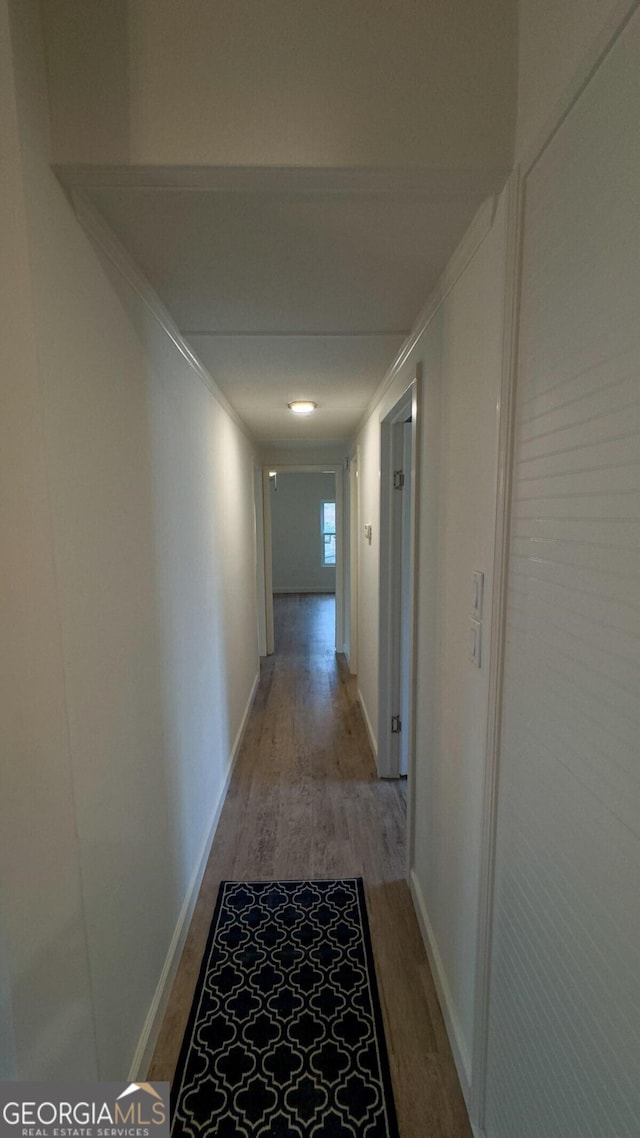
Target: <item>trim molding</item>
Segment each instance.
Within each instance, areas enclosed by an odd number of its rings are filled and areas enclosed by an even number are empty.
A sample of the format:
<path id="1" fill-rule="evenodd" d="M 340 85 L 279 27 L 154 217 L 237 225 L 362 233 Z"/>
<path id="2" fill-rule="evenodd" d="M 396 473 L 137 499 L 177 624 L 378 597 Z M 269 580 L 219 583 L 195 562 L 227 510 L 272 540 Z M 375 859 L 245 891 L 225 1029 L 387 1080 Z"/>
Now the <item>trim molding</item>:
<path id="1" fill-rule="evenodd" d="M 378 745 L 371 723 L 367 709 L 360 687 L 358 686 L 357 691 L 357 695 L 363 719 L 374 758 L 377 764 Z"/>
<path id="2" fill-rule="evenodd" d="M 358 616 L 359 567 L 360 563 L 358 541 L 360 530 L 360 508 L 358 474 L 360 463 L 360 449 L 357 445 L 347 460 L 345 471 L 346 487 L 345 502 L 349 508 L 349 596 L 345 598 L 345 614 L 348 606 L 349 618 L 349 641 L 347 645 L 345 624 L 345 654 L 351 676 L 358 674 L 358 649 L 359 639 Z"/>
<path id="3" fill-rule="evenodd" d="M 401 729 L 408 734 L 408 781 L 413 784 L 416 725 L 415 720 L 415 689 L 417 673 L 415 622 L 417 610 L 416 582 L 418 577 L 417 557 L 418 549 L 419 489 L 417 469 L 421 423 L 418 410 L 421 366 L 418 362 L 413 379 L 379 424 L 380 449 L 379 583 L 378 719 L 378 775 L 383 778 L 397 778 L 400 774 L 400 745 L 391 728 L 392 717 L 396 712 L 404 716 L 402 681 L 403 663 L 408 666 L 407 721 Z M 402 658 L 401 608 L 403 563 L 402 549 L 404 541 L 403 527 L 406 519 L 406 493 L 398 495 L 393 488 L 393 470 L 403 463 L 404 443 L 393 430 L 411 419 L 411 470 L 405 473 L 410 495 L 408 567 L 409 581 L 409 638 L 406 662 Z M 408 839 L 411 828 L 408 824 Z"/>
<path id="4" fill-rule="evenodd" d="M 274 594 L 289 594 L 293 595 L 298 594 L 323 594 L 330 595 L 335 593 L 335 588 L 332 586 L 313 586 L 294 586 L 276 587 L 274 586 L 272 590 Z M 338 651 L 341 649 L 335 649 Z"/>
<path id="5" fill-rule="evenodd" d="M 189 884 L 154 995 L 134 1055 L 128 1077 L 131 1083 L 145 1078 L 151 1061 L 195 907 L 211 848 L 244 736 L 260 678 L 259 670 L 253 682 L 242 719 L 233 744 L 228 771 L 210 820 L 200 854 Z"/>
<path id="6" fill-rule="evenodd" d="M 335 331 L 328 330 L 316 332 L 304 330 L 263 331 L 257 330 L 248 331 L 240 329 L 219 331 L 191 329 L 185 329 L 183 334 L 188 337 L 220 339 L 241 337 L 245 339 L 276 340 L 283 339 L 287 340 L 310 339 L 373 339 L 388 338 L 403 339 L 407 337 L 409 333 L 406 329 L 397 330 L 367 331 L 349 330 Z"/>
<path id="7" fill-rule="evenodd" d="M 372 397 L 354 432 L 354 438 L 358 437 L 424 333 L 492 228 L 497 206 L 498 195 L 491 195 L 480 207 L 466 231 L 465 235 L 450 259 L 443 273 L 418 317 L 413 328 L 384 378 Z"/>
<path id="8" fill-rule="evenodd" d="M 335 468 L 336 533 L 337 537 L 335 575 L 335 651 L 339 653 L 344 651 L 345 607 L 346 602 L 345 593 L 345 535 L 344 520 L 345 514 L 344 491 L 344 472 L 343 465 L 339 464 Z"/>
<path id="9" fill-rule="evenodd" d="M 411 483 L 412 506 L 410 566 L 410 597 L 411 617 L 410 640 L 410 714 L 411 734 L 409 746 L 409 760 L 407 776 L 407 800 L 406 871 L 407 877 L 413 863 L 415 847 L 415 807 L 417 724 L 418 640 L 416 619 L 419 610 L 420 550 L 420 527 L 421 441 L 423 437 L 422 410 L 423 403 L 422 362 L 418 360 L 413 388 L 412 416 Z"/>
<path id="10" fill-rule="evenodd" d="M 523 204 L 522 182 L 516 166 L 507 185 L 507 217 L 502 360 L 498 434 L 498 466 L 494 544 L 493 602 L 491 620 L 487 731 L 486 732 L 478 902 L 475 983 L 473 1053 L 469 1110 L 481 1132 L 484 1125 L 486 1091 L 490 986 L 494 899 L 495 865 L 506 619 L 510 550 L 510 513 L 515 424 L 515 407 Z"/>
<path id="11" fill-rule="evenodd" d="M 433 929 L 431 925 L 422 891 L 414 869 L 412 867 L 409 878 L 410 889 L 421 932 L 443 1015 L 444 1020 L 465 1101 L 468 1107 L 470 1092 L 470 1061 L 457 1018 L 451 994 Z"/>
<path id="12" fill-rule="evenodd" d="M 269 193 L 368 193 L 419 194 L 432 201 L 481 199 L 494 190 L 496 185 L 508 175 L 508 169 L 502 167 L 486 170 L 466 170 L 454 171 L 429 167 L 390 166 L 386 167 L 248 166 L 196 166 L 114 165 L 57 163 L 52 167 L 60 181 L 68 188 L 100 186 L 131 187 L 160 190 Z"/>
<path id="13" fill-rule="evenodd" d="M 342 459 L 337 462 L 333 459 L 324 463 L 302 464 L 296 461 L 289 464 L 278 461 L 272 462 L 264 462 L 262 466 L 269 467 L 269 471 L 273 472 L 286 474 L 293 473 L 310 473 L 323 474 L 327 473 L 336 474 L 342 469 Z"/>
<path id="14" fill-rule="evenodd" d="M 208 389 L 219 404 L 243 433 L 253 447 L 257 445 L 247 426 L 188 344 L 169 313 L 143 273 L 130 256 L 95 206 L 80 189 L 72 189 L 70 194 L 73 208 L 77 218 L 90 238 L 114 266 L 123 278 L 140 298 L 154 318 L 197 377 Z"/>

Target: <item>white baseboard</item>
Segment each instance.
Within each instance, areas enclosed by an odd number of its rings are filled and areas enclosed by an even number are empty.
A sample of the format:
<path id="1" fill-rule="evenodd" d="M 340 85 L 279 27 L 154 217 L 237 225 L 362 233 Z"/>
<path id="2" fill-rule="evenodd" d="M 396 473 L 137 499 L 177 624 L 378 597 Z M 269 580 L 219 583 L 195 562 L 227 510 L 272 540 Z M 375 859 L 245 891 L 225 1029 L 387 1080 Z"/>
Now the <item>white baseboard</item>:
<path id="1" fill-rule="evenodd" d="M 128 1078 L 131 1083 L 145 1079 L 153 1054 L 187 935 L 215 834 L 248 721 L 260 677 L 259 671 L 252 685 L 240 726 L 231 751 L 229 768 L 211 817 L 199 857 L 189 884 L 152 1002 L 134 1055 Z"/>
<path id="2" fill-rule="evenodd" d="M 273 587 L 272 591 L 275 594 L 335 594 L 335 586 L 306 586 L 302 585 L 300 586 Z"/>
<path id="3" fill-rule="evenodd" d="M 471 1066 L 469 1056 L 457 1018 L 442 961 L 429 918 L 423 894 L 413 867 L 410 873 L 410 888 L 417 917 L 438 996 L 463 1094 L 468 1109 L 470 1098 Z M 479 1132 L 476 1131 L 476 1138 L 480 1138 Z"/>
<path id="4" fill-rule="evenodd" d="M 376 736 L 375 736 L 364 699 L 360 689 L 358 686 L 357 694 L 366 729 L 374 758 L 377 762 L 378 749 Z"/>
<path id="5" fill-rule="evenodd" d="M 232 747 L 230 759 L 230 767 L 225 784 L 224 795 L 226 795 L 231 777 L 240 749 L 242 743 L 260 679 L 260 669 L 254 678 L 241 721 Z"/>

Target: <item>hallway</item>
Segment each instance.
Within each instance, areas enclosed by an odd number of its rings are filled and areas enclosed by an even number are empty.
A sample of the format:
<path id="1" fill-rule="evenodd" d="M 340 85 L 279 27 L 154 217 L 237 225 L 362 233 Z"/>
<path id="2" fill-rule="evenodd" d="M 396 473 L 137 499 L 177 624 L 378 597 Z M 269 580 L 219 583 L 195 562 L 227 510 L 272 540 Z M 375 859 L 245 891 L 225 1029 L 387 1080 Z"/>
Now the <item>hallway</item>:
<path id="1" fill-rule="evenodd" d="M 261 680 L 206 871 L 193 920 L 149 1074 L 151 1081 L 172 1077 L 220 881 L 362 875 L 364 879 L 401 1136 L 407 1138 L 464 1138 L 471 1132 L 405 877 L 405 825 L 406 783 L 378 781 L 355 693 L 354 679 L 349 676 L 343 658 L 333 652 L 334 597 L 295 594 L 274 598 L 276 652 L 262 661 Z"/>
<path id="2" fill-rule="evenodd" d="M 172 1073 L 220 878 L 365 875 L 403 1138 L 468 1135 L 460 1093 L 478 1138 L 637 1138 L 640 1100 L 640 320 L 639 226 L 640 6 L 636 0 L 499 0 L 485 5 L 276 0 L 246 6 L 234 0 L 0 0 L 0 311 L 0 483 L 2 676 L 0 692 L 0 1081 L 21 1084 L 140 1080 Z M 259 664 L 272 627 L 262 601 L 273 590 L 314 588 L 315 576 L 268 582 L 273 472 L 284 477 L 314 469 L 334 476 L 337 590 L 344 590 L 334 654 L 329 603 L 295 595 L 278 602 L 278 653 Z M 413 646 L 408 707 L 387 706 L 390 615 L 385 584 L 396 539 L 388 525 L 388 497 L 413 504 Z M 411 745 L 409 787 L 378 782 L 396 714 Z M 386 453 L 386 433 L 411 389 L 412 464 Z M 322 498 L 316 512 L 315 571 L 327 536 Z"/>

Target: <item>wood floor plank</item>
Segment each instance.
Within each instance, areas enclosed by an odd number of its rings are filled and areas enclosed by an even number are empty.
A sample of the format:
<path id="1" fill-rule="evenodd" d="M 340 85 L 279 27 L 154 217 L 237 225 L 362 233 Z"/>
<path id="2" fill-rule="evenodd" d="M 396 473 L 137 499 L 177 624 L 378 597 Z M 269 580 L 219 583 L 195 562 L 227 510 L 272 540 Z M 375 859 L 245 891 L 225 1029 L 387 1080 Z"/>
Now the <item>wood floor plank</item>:
<path id="1" fill-rule="evenodd" d="M 274 597 L 276 654 L 262 662 L 261 680 L 211 852 L 178 972 L 148 1075 L 149 1080 L 171 1080 L 188 1016 L 220 880 L 363 876 L 401 1138 L 471 1138 L 470 1127 L 405 876 L 406 784 L 378 780 L 353 681 L 343 660 L 333 652 L 333 598 L 328 596 L 289 595 Z"/>

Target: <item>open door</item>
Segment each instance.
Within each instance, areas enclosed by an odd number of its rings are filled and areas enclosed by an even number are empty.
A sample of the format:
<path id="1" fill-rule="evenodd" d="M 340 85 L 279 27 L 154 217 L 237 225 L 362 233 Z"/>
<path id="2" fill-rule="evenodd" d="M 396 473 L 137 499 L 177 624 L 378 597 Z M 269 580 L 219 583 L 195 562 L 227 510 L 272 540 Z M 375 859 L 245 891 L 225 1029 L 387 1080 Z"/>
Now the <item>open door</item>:
<path id="1" fill-rule="evenodd" d="M 414 747 L 414 646 L 416 527 L 416 460 L 417 394 L 418 382 L 417 377 L 381 423 L 380 608 L 378 774 L 384 778 L 409 777 Z"/>

